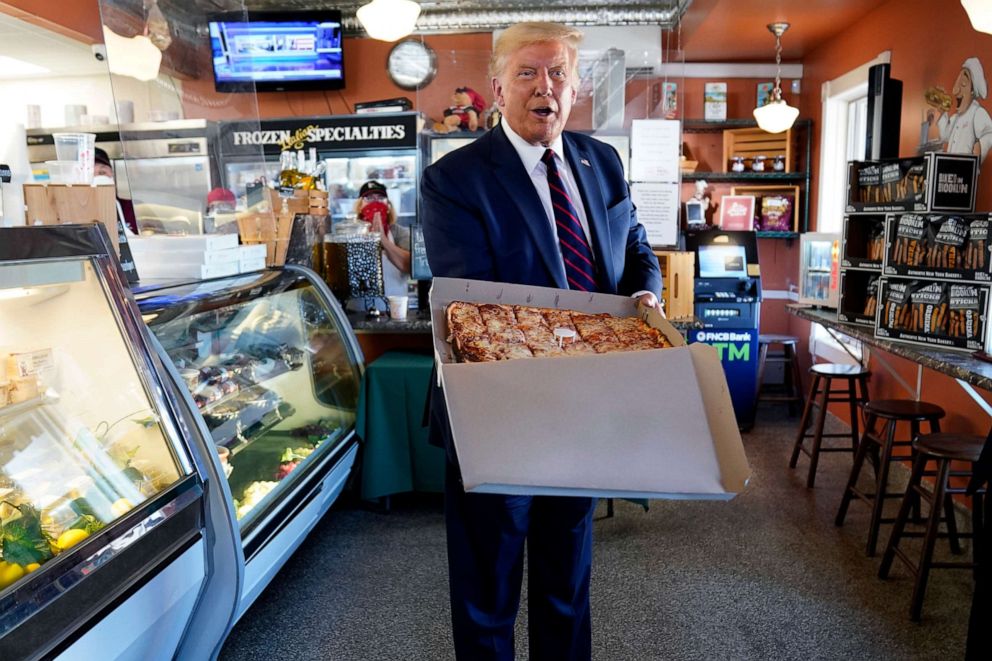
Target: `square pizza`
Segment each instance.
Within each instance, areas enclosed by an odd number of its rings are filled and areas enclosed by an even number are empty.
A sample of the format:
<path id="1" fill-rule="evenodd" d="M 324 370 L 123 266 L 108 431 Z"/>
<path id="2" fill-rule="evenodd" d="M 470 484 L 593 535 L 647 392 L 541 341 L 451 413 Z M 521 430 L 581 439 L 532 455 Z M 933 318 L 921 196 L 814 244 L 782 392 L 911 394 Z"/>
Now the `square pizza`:
<path id="1" fill-rule="evenodd" d="M 657 330 L 636 317 L 614 317 L 608 314 L 592 314 L 575 311 L 522 306 L 511 306 L 495 304 L 477 304 L 457 301 L 450 304 L 446 310 L 450 343 L 459 362 L 483 362 L 538 357 L 553 357 L 654 349 L 672 347 L 671 343 Z"/>

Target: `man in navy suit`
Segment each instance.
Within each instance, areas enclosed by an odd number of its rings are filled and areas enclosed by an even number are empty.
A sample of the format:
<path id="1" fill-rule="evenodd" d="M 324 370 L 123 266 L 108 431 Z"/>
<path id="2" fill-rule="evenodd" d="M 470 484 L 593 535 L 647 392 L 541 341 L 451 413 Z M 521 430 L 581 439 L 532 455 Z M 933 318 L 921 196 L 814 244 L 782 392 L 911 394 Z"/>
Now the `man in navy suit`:
<path id="1" fill-rule="evenodd" d="M 574 28 L 548 23 L 522 23 L 505 30 L 495 45 L 490 67 L 494 95 L 503 117 L 501 125 L 425 170 L 422 183 L 423 227 L 428 260 L 434 275 L 631 295 L 648 306 L 656 307 L 661 286 L 658 262 L 637 219 L 618 155 L 611 147 L 582 134 L 562 133 L 578 90 L 577 47 L 582 35 Z M 513 629 L 520 598 L 525 541 L 528 553 L 530 659 L 587 659 L 591 658 L 590 592 L 593 498 L 507 496 L 464 493 L 442 395 L 435 386 L 431 406 L 431 439 L 446 447 L 448 458 L 445 507 L 453 631 L 457 657 L 463 660 L 514 659 Z"/>

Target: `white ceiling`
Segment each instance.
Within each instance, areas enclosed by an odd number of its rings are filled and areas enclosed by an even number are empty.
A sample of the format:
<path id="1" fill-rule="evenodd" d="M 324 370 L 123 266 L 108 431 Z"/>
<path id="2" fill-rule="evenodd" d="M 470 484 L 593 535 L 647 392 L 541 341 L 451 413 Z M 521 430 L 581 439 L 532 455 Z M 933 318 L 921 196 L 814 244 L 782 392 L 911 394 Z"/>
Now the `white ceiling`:
<path id="1" fill-rule="evenodd" d="M 100 62 L 95 59 L 88 44 L 84 44 L 0 12 L 0 54 L 47 68 L 49 73 L 26 76 L 14 76 L 0 68 L 0 80 L 11 80 L 15 79 L 96 75 L 109 75 L 106 61 Z"/>

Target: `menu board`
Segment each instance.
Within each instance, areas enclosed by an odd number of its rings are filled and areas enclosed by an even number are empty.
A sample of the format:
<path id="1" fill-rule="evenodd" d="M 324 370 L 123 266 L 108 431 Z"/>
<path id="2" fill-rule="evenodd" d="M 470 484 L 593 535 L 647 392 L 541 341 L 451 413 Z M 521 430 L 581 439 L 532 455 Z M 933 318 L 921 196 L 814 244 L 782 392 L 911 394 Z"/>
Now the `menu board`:
<path id="1" fill-rule="evenodd" d="M 423 226 L 418 225 L 411 227 L 411 275 L 413 279 L 420 280 L 427 280 L 432 278 L 432 274 L 428 263 L 422 227 Z"/>

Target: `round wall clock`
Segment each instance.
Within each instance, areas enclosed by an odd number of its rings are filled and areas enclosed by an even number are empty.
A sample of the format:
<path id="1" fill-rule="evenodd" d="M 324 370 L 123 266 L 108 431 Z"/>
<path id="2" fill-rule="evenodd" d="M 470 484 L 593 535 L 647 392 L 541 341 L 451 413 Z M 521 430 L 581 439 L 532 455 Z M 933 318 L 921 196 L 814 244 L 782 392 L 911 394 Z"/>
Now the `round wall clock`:
<path id="1" fill-rule="evenodd" d="M 437 60 L 435 51 L 421 41 L 414 39 L 409 39 L 400 42 L 391 49 L 387 58 L 387 70 L 391 79 L 398 87 L 408 90 L 417 90 L 421 89 L 431 82 L 437 73 Z"/>

